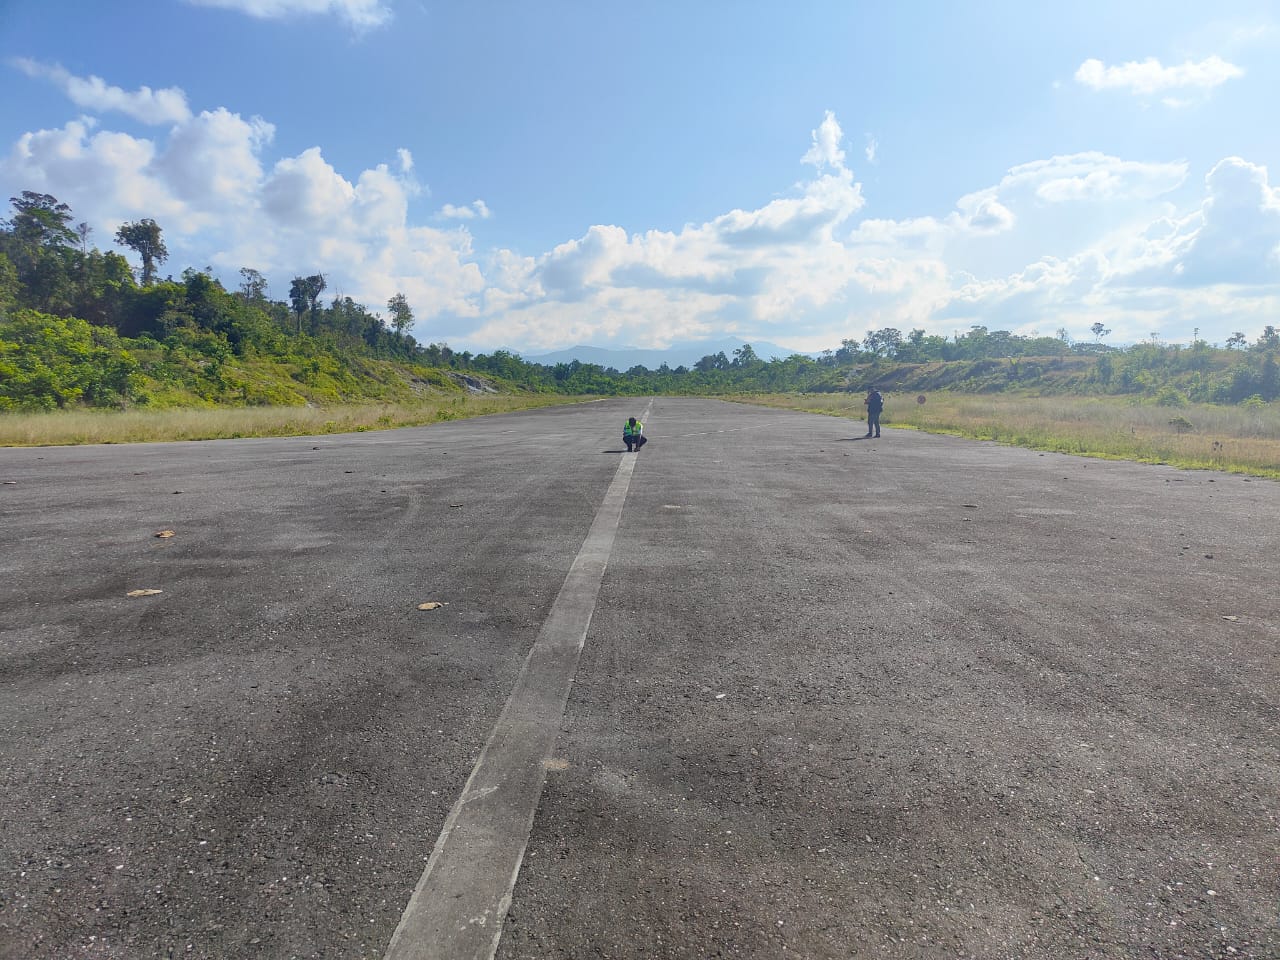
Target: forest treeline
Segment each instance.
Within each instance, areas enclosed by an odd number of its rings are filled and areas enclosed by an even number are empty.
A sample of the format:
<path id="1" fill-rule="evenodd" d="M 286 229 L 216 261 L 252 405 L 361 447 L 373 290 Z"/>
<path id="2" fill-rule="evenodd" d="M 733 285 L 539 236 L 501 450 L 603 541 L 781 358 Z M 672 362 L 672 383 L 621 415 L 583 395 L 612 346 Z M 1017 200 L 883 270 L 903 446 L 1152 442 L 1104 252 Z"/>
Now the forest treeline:
<path id="1" fill-rule="evenodd" d="M 1174 407 L 1188 402 L 1263 403 L 1280 399 L 1280 332 L 1268 325 L 1254 341 L 1237 331 L 1221 347 L 1198 339 L 1189 346 L 1151 341 L 1120 348 L 1105 344 L 1106 328 L 1095 323 L 1092 341 L 1072 343 L 1064 330 L 1054 337 L 1026 337 L 977 325 L 951 338 L 885 328 L 816 355 L 763 360 L 748 343 L 732 352 L 709 354 L 690 366 L 618 370 L 575 361 L 548 366 L 526 362 L 514 353 L 471 354 L 438 342 L 424 345 L 410 333 L 416 319 L 405 295 L 396 293 L 381 313 L 340 294 L 329 296 L 322 270 L 292 279 L 287 300 L 269 297 L 267 278 L 251 266 L 240 269 L 240 287 L 228 291 L 209 268 L 161 278 L 158 272 L 168 258 L 161 227 L 150 218 L 122 225 L 112 239 L 115 247 L 133 252 L 141 266 L 137 271 L 120 251 L 95 246 L 90 228 L 53 196 L 27 191 L 10 200 L 13 214 L 0 222 L 0 410 L 233 404 L 260 405 L 408 399 L 426 392 L 459 391 L 486 379 L 505 389 L 596 395 L 841 391 L 876 385 L 883 390 L 986 392 L 1025 389 L 1042 393 L 1121 394 Z"/>

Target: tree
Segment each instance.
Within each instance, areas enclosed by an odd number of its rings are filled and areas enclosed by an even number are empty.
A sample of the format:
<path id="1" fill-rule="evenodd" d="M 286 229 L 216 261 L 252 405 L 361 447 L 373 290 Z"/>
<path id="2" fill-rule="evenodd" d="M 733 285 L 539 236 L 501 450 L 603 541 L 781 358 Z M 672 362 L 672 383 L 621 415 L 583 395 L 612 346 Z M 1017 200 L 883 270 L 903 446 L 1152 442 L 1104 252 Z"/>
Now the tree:
<path id="1" fill-rule="evenodd" d="M 266 300 L 267 280 L 257 269 L 244 267 L 239 270 L 242 281 L 240 292 L 246 301 L 252 303 L 260 303 Z"/>
<path id="2" fill-rule="evenodd" d="M 726 370 L 730 368 L 730 362 L 722 350 L 712 355 L 707 355 L 703 357 L 695 363 L 694 368 L 701 372 L 709 372 L 713 370 Z"/>
<path id="3" fill-rule="evenodd" d="M 730 365 L 735 368 L 745 368 L 757 365 L 762 362 L 750 344 L 744 344 L 740 347 L 733 350 L 734 358 Z"/>
<path id="4" fill-rule="evenodd" d="M 989 331 L 985 325 L 972 325 L 967 333 L 962 336 L 958 335 L 955 336 L 953 349 L 949 351 L 945 359 L 969 359 L 978 358 L 985 355 L 985 343 Z"/>
<path id="5" fill-rule="evenodd" d="M 292 281 L 290 293 L 290 302 L 293 310 L 297 317 L 298 333 L 301 334 L 301 324 L 303 313 L 311 312 L 313 327 L 319 298 L 326 286 L 325 279 L 321 273 L 307 277 L 296 276 Z"/>
<path id="6" fill-rule="evenodd" d="M 290 302 L 291 308 L 297 319 L 297 332 L 301 334 L 301 323 L 303 314 L 307 311 L 309 302 L 306 277 L 295 276 L 291 282 L 290 293 Z"/>
<path id="7" fill-rule="evenodd" d="M 0 318 L 2 318 L 7 310 L 16 304 L 19 292 L 19 282 L 17 272 L 13 264 L 4 253 L 0 251 Z"/>
<path id="8" fill-rule="evenodd" d="M 1257 342 L 1257 346 L 1264 349 L 1268 349 L 1280 347 L 1280 333 L 1274 325 L 1266 325 L 1264 329 L 1263 333 Z"/>
<path id="9" fill-rule="evenodd" d="M 1226 341 L 1226 345 L 1227 349 L 1242 349 L 1246 344 L 1247 340 L 1246 335 L 1242 332 L 1234 332 Z"/>
<path id="10" fill-rule="evenodd" d="M 1259 378 L 1259 392 L 1264 400 L 1270 402 L 1280 398 L 1280 365 L 1273 354 L 1268 354 L 1264 360 Z"/>
<path id="11" fill-rule="evenodd" d="M 356 303 L 351 297 L 337 294 L 331 302 L 326 321 L 327 328 L 349 337 L 362 339 L 371 347 L 376 347 L 385 331 L 381 318 L 371 314 L 361 305 Z"/>
<path id="12" fill-rule="evenodd" d="M 49 194 L 41 194 L 30 191 L 22 191 L 21 197 L 10 198 L 16 214 L 6 223 L 19 241 L 36 246 L 64 246 L 75 241 L 76 233 L 67 225 L 71 219 L 70 207 Z"/>
<path id="13" fill-rule="evenodd" d="M 1090 329 L 1098 342 L 1100 342 L 1102 338 L 1109 335 L 1111 331 L 1100 322 L 1095 322 Z"/>
<path id="14" fill-rule="evenodd" d="M 1095 376 L 1103 385 L 1109 385 L 1112 379 L 1114 372 L 1112 357 L 1108 354 L 1104 354 L 1098 357 L 1095 367 Z"/>
<path id="15" fill-rule="evenodd" d="M 859 353 L 860 346 L 858 341 L 853 339 L 846 338 L 841 340 L 841 347 L 834 352 L 834 357 L 833 362 L 837 365 L 849 365 L 855 362 Z"/>
<path id="16" fill-rule="evenodd" d="M 876 356 L 893 356 L 901 346 L 903 338 L 901 332 L 894 328 L 884 328 L 878 331 L 870 332 L 863 341 L 864 350 Z"/>
<path id="17" fill-rule="evenodd" d="M 135 251 L 142 259 L 142 269 L 141 286 L 150 286 L 156 265 L 168 259 L 168 252 L 161 235 L 161 229 L 155 221 L 148 218 L 136 222 L 123 224 L 115 234 L 116 242 Z"/>
<path id="18" fill-rule="evenodd" d="M 415 319 L 411 308 L 404 294 L 398 292 L 388 300 L 387 306 L 391 316 L 390 326 L 399 335 L 404 335 L 413 324 Z"/>
<path id="19" fill-rule="evenodd" d="M 927 335 L 924 329 L 918 328 L 910 331 L 905 341 L 896 349 L 895 358 L 906 362 L 917 363 L 942 360 L 949 350 L 949 344 L 946 338 L 938 335 Z"/>

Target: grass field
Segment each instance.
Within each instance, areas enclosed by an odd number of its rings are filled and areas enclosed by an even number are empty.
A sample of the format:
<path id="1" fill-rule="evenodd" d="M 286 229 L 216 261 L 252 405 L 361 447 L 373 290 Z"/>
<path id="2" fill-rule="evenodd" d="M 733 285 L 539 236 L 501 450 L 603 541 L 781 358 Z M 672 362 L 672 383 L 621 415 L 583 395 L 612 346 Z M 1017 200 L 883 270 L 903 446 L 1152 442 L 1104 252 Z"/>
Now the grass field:
<path id="1" fill-rule="evenodd" d="M 1188 468 L 1217 470 L 1280 479 L 1280 403 L 1233 407 L 1194 405 L 1178 408 L 1134 404 L 1122 398 L 1027 397 L 936 393 L 919 403 L 916 396 L 887 395 L 882 425 L 994 441 L 1027 448 L 1103 458 L 1167 464 Z M 866 419 L 861 394 L 825 394 L 748 396 L 734 397 L 737 401 L 850 418 L 861 428 Z"/>
<path id="2" fill-rule="evenodd" d="M 549 395 L 476 394 L 409 404 L 370 404 L 317 407 L 258 407 L 112 411 L 66 411 L 26 414 L 0 414 L 0 446 L 36 446 L 216 439 L 223 438 L 316 435 L 397 428 L 580 401 L 584 398 Z"/>

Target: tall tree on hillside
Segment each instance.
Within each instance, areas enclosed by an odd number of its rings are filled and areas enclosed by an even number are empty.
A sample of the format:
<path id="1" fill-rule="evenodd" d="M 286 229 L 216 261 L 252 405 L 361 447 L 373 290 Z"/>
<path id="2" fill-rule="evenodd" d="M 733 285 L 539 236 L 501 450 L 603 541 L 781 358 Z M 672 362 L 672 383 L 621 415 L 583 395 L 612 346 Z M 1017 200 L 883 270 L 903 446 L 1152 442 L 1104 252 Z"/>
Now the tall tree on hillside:
<path id="1" fill-rule="evenodd" d="M 258 270 L 246 267 L 239 270 L 242 282 L 240 290 L 245 300 L 252 303 L 258 303 L 266 299 L 267 280 Z"/>
<path id="2" fill-rule="evenodd" d="M 153 278 L 156 265 L 168 259 L 168 251 L 163 241 L 161 229 L 154 220 L 148 218 L 136 222 L 123 224 L 116 232 L 115 237 L 118 243 L 135 251 L 141 257 L 143 269 L 141 280 L 141 286 L 149 286 Z"/>
<path id="3" fill-rule="evenodd" d="M 322 273 L 305 277 L 296 276 L 292 282 L 290 292 L 290 304 L 297 317 L 298 326 L 297 331 L 301 333 L 302 315 L 310 311 L 313 327 L 320 295 L 325 288 L 326 283 Z"/>
<path id="4" fill-rule="evenodd" d="M 390 326 L 398 335 L 404 335 L 413 324 L 415 319 L 411 308 L 404 294 L 398 292 L 388 300 L 387 306 L 391 316 Z"/>
<path id="5" fill-rule="evenodd" d="M 1111 331 L 1100 322 L 1095 322 L 1090 328 L 1097 342 L 1100 342 L 1102 338 L 1110 334 Z"/>
<path id="6" fill-rule="evenodd" d="M 297 333 L 301 333 L 302 316 L 306 312 L 309 302 L 307 294 L 306 278 L 296 275 L 291 282 L 290 293 L 290 302 L 291 308 L 296 317 L 297 327 Z"/>
<path id="7" fill-rule="evenodd" d="M 76 234 L 68 224 L 72 218 L 70 207 L 50 195 L 23 190 L 21 196 L 9 198 L 15 212 L 13 217 L 4 223 L 20 242 L 40 246 L 62 246 L 74 242 Z"/>
<path id="8" fill-rule="evenodd" d="M 0 251 L 4 252 L 16 273 L 17 281 L 14 306 L 21 306 L 60 316 L 68 316 L 75 293 L 76 260 L 81 259 L 72 248 L 76 234 L 69 225 L 71 213 L 70 207 L 47 194 L 24 191 L 20 196 L 10 198 L 14 212 L 11 218 L 0 223 Z"/>

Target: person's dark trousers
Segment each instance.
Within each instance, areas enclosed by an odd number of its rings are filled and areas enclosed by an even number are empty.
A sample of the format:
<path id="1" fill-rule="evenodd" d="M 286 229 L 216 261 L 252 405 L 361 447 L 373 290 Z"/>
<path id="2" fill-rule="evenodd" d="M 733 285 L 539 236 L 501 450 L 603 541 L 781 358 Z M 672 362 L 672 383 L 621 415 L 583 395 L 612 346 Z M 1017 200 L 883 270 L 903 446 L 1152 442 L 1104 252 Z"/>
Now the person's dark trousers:
<path id="1" fill-rule="evenodd" d="M 628 452 L 633 452 L 634 445 L 634 451 L 638 452 L 639 448 L 647 442 L 647 438 L 643 435 L 629 436 L 624 435 L 623 440 Z"/>
<path id="2" fill-rule="evenodd" d="M 880 411 L 869 411 L 867 421 L 867 436 L 871 436 L 880 437 Z"/>
<path id="3" fill-rule="evenodd" d="M 638 453 L 640 447 L 647 443 L 647 439 L 644 435 L 640 435 L 635 438 L 636 449 Z"/>

